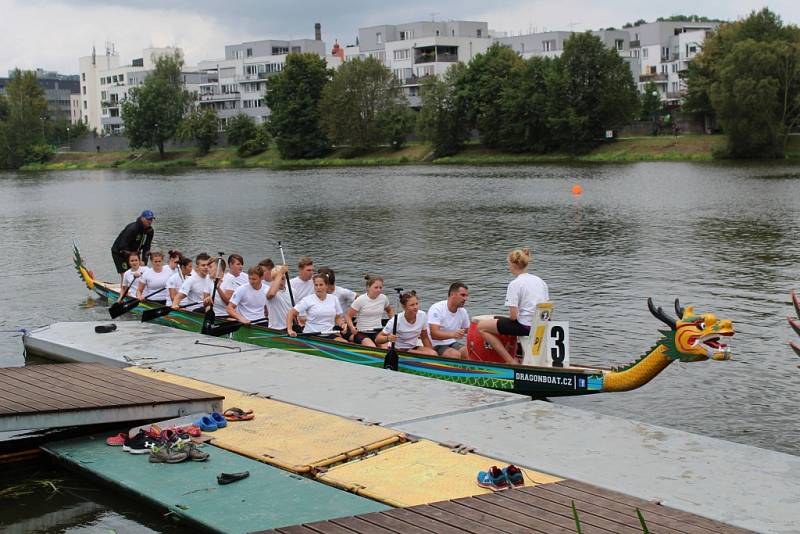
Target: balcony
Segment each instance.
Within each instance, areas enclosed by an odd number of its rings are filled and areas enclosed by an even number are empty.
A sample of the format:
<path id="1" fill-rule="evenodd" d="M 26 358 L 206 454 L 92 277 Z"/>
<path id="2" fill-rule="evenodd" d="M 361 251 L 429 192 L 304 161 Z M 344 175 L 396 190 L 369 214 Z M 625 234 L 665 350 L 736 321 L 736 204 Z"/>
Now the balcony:
<path id="1" fill-rule="evenodd" d="M 641 47 L 641 43 L 640 40 L 631 40 L 629 44 L 629 48 L 633 49 L 634 48 L 639 48 Z"/>
<path id="2" fill-rule="evenodd" d="M 668 78 L 668 74 L 664 73 L 652 73 L 650 74 L 644 74 L 640 75 L 639 80 L 641 82 L 667 82 Z"/>
<path id="3" fill-rule="evenodd" d="M 414 49 L 414 64 L 444 62 L 448 62 L 453 63 L 458 61 L 458 46 L 442 46 L 436 45 L 417 48 Z"/>
<path id="4" fill-rule="evenodd" d="M 684 96 L 685 95 L 681 92 L 667 92 L 666 97 L 667 100 L 681 100 Z"/>
<path id="5" fill-rule="evenodd" d="M 200 94 L 199 97 L 200 101 L 217 101 L 236 100 L 240 100 L 240 93 L 238 92 L 222 93 Z"/>

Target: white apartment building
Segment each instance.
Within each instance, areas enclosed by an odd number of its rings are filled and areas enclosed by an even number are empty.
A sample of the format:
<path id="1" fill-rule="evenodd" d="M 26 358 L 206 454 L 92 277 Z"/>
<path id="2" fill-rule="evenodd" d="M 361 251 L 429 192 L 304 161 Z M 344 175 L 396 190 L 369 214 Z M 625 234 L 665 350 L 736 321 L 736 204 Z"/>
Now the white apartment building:
<path id="1" fill-rule="evenodd" d="M 393 25 L 372 26 L 359 29 L 359 47 L 345 47 L 345 59 L 355 56 L 377 58 L 394 73 L 412 107 L 420 107 L 419 90 L 421 80 L 427 76 L 440 76 L 452 65 L 458 62 L 468 63 L 475 55 L 486 52 L 492 42 L 487 22 L 459 21 L 436 22 L 428 21 Z"/>
<path id="2" fill-rule="evenodd" d="M 660 21 L 632 27 L 626 29 L 631 39 L 631 53 L 638 58 L 640 68 L 636 80 L 641 93 L 650 81 L 655 84 L 661 101 L 667 105 L 678 105 L 683 97 L 686 89 L 685 81 L 680 78 L 680 73 L 688 69 L 688 64 L 700 51 L 705 38 L 718 28 L 719 22 L 680 22 Z"/>
<path id="3" fill-rule="evenodd" d="M 146 77 L 154 70 L 156 61 L 160 56 L 177 54 L 183 56 L 181 48 L 147 48 L 143 50 L 142 57 L 133 59 L 130 64 L 121 65 L 119 56 L 113 46 L 108 45 L 104 55 L 98 56 L 93 49 L 92 55 L 79 58 L 80 74 L 80 109 L 83 122 L 90 128 L 101 134 L 119 134 L 123 129 L 123 122 L 121 116 L 121 103 L 128 95 L 130 88 L 141 85 Z M 198 93 L 205 76 L 194 68 L 183 67 L 183 82 L 189 92 Z"/>
<path id="4" fill-rule="evenodd" d="M 267 79 L 283 70 L 289 53 L 313 53 L 326 58 L 325 44 L 321 39 L 319 24 L 317 25 L 315 39 L 279 40 L 264 40 L 226 45 L 224 58 L 200 61 L 197 69 L 207 78 L 199 85 L 198 104 L 201 108 L 213 108 L 220 119 L 220 129 L 224 128 L 230 118 L 241 113 L 251 116 L 259 123 L 264 122 L 270 113 L 264 101 Z M 328 56 L 329 67 L 340 62 L 339 57 Z"/>
<path id="5" fill-rule="evenodd" d="M 74 125 L 82 121 L 81 104 L 81 93 L 70 94 L 70 123 Z"/>

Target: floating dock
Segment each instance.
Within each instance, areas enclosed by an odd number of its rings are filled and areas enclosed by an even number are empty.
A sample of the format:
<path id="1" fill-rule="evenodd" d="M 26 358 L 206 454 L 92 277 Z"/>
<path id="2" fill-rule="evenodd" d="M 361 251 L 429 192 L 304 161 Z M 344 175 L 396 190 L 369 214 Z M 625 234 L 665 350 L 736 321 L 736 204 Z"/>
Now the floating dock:
<path id="1" fill-rule="evenodd" d="M 113 362 L 119 366 L 138 365 L 127 371 L 187 387 L 200 387 L 239 404 L 258 405 L 257 412 L 270 414 L 263 426 L 229 427 L 218 432 L 214 445 L 393 506 L 430 506 L 434 500 L 448 500 L 462 506 L 460 498 L 493 499 L 474 483 L 476 466 L 512 463 L 528 468 L 534 491 L 559 492 L 546 488 L 585 484 L 581 490 L 604 498 L 602 507 L 579 496 L 599 516 L 619 505 L 635 516 L 630 506 L 601 492 L 662 503 L 654 506 L 667 518 L 667 507 L 706 518 L 701 521 L 717 521 L 759 532 L 797 532 L 797 504 L 800 500 L 800 457 L 597 414 L 509 394 L 234 342 L 152 325 L 123 322 L 111 334 L 94 334 L 95 323 L 61 323 L 24 335 L 27 351 L 56 354 L 61 359 Z M 726 531 L 700 527 L 676 530 L 686 532 Z M 412 473 L 395 485 L 391 479 L 398 474 Z M 299 423 L 306 417 L 318 418 L 305 428 Z M 491 508 L 500 514 L 503 501 Z M 466 495 L 455 490 L 470 485 Z M 321 431 L 320 437 L 306 436 Z"/>
<path id="2" fill-rule="evenodd" d="M 41 428 L 55 428 L 175 417 L 186 413 L 207 412 L 219 409 L 222 405 L 222 396 L 211 394 L 185 387 L 172 387 L 152 378 L 133 374 L 101 364 L 83 363 L 71 363 L 8 368 L 0 368 L 0 432 Z"/>

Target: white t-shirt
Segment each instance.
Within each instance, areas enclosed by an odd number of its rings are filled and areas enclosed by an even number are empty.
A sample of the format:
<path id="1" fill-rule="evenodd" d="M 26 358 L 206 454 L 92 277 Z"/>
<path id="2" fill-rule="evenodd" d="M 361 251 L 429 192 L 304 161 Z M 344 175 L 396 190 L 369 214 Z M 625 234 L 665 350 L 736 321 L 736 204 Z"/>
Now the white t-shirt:
<path id="1" fill-rule="evenodd" d="M 136 297 L 136 293 L 141 277 L 145 275 L 150 269 L 145 266 L 140 266 L 136 273 L 141 273 L 139 277 L 135 277 L 134 272 L 130 269 L 126 270 L 123 276 L 122 286 L 120 289 L 121 293 L 125 291 L 125 288 L 131 286 L 128 290 L 126 297 Z"/>
<path id="2" fill-rule="evenodd" d="M 195 310 L 201 307 L 205 293 L 210 293 L 209 281 L 213 284 L 213 280 L 208 277 L 202 277 L 194 270 L 191 275 L 185 279 L 179 291 L 186 296 L 182 304 L 195 304 L 195 306 L 188 306 L 186 309 Z"/>
<path id="3" fill-rule="evenodd" d="M 236 305 L 236 311 L 241 315 L 251 321 L 262 319 L 265 317 L 265 312 L 267 288 L 262 282 L 260 289 L 255 290 L 249 282 L 247 285 L 238 287 L 234 292 L 231 298 L 230 302 Z"/>
<path id="4" fill-rule="evenodd" d="M 184 278 L 180 268 L 177 268 L 168 279 L 166 285 L 166 305 L 171 306 L 172 304 L 172 300 L 169 293 L 169 289 L 175 289 L 180 290 L 184 280 Z"/>
<path id="5" fill-rule="evenodd" d="M 469 316 L 465 308 L 461 307 L 455 313 L 451 313 L 447 305 L 447 299 L 436 303 L 429 308 L 428 315 L 428 330 L 430 335 L 430 325 L 434 324 L 439 326 L 442 330 L 451 331 L 469 328 Z M 465 341 L 452 338 L 442 340 L 436 339 L 431 335 L 431 341 L 433 346 L 444 345 L 449 345 L 457 341 Z"/>
<path id="6" fill-rule="evenodd" d="M 287 317 L 290 309 L 292 308 L 289 294 L 287 290 L 283 289 L 278 291 L 271 299 L 267 299 L 267 304 L 269 320 L 269 327 L 276 329 L 287 329 Z"/>
<path id="7" fill-rule="evenodd" d="M 224 316 L 228 315 L 227 306 L 220 295 L 220 290 L 232 290 L 234 291 L 244 285 L 249 285 L 249 280 L 247 275 L 243 272 L 236 276 L 235 276 L 230 273 L 225 273 L 220 283 L 218 284 L 217 293 L 214 300 L 214 311 L 216 316 Z M 213 280 L 211 288 L 213 291 Z"/>
<path id="8" fill-rule="evenodd" d="M 167 268 L 162 268 L 161 272 L 157 273 L 152 269 L 148 269 L 139 279 L 137 286 L 144 286 L 142 289 L 143 297 L 153 300 L 167 300 L 167 295 L 166 286 L 167 282 L 173 273 Z"/>
<path id="9" fill-rule="evenodd" d="M 426 326 L 426 314 L 422 311 L 417 311 L 416 317 L 414 323 L 409 323 L 402 312 L 397 314 L 397 329 L 396 333 L 397 337 L 396 346 L 399 349 L 410 349 L 416 347 L 422 331 Z M 394 317 L 388 322 L 383 329 L 383 333 L 388 335 L 392 334 L 394 323 Z"/>
<path id="10" fill-rule="evenodd" d="M 313 278 L 307 281 L 303 281 L 298 277 L 293 277 L 290 281 L 293 296 L 295 303 L 299 303 L 301 301 L 307 296 L 314 294 L 314 285 Z"/>
<path id="11" fill-rule="evenodd" d="M 382 328 L 381 320 L 385 309 L 388 305 L 388 299 L 385 294 L 380 294 L 375 299 L 371 299 L 366 293 L 357 297 L 351 306 L 357 313 L 356 317 L 358 330 L 363 331 L 376 330 Z"/>
<path id="12" fill-rule="evenodd" d="M 329 295 L 324 300 L 320 300 L 315 293 L 306 297 L 293 307 L 298 311 L 299 315 L 306 317 L 306 323 L 303 330 L 305 332 L 324 332 L 331 331 L 335 325 L 335 316 L 342 313 L 341 307 L 338 299 Z"/>
<path id="13" fill-rule="evenodd" d="M 531 326 L 532 319 L 535 315 L 536 307 L 538 303 L 549 301 L 549 292 L 546 284 L 540 277 L 526 273 L 521 273 L 508 285 L 505 303 L 506 306 L 513 306 L 518 308 L 518 314 L 517 321 L 521 324 L 527 326 Z"/>
<path id="14" fill-rule="evenodd" d="M 347 310 L 351 305 L 356 298 L 356 294 L 355 292 L 340 286 L 336 286 L 332 295 L 336 296 L 339 300 L 342 310 Z"/>

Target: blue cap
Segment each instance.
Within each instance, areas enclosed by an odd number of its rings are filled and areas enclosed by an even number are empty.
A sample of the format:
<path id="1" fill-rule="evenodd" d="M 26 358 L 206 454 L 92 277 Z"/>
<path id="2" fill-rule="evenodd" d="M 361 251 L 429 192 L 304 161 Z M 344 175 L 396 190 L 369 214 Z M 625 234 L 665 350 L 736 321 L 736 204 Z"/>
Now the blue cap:
<path id="1" fill-rule="evenodd" d="M 154 219 L 156 217 L 155 216 L 152 210 L 145 210 L 141 213 L 140 217 L 150 220 Z"/>

